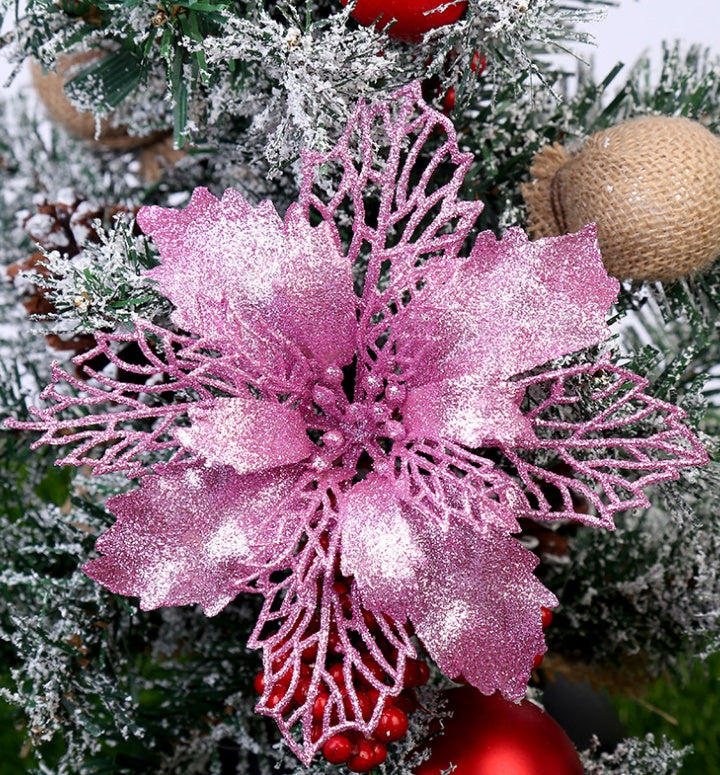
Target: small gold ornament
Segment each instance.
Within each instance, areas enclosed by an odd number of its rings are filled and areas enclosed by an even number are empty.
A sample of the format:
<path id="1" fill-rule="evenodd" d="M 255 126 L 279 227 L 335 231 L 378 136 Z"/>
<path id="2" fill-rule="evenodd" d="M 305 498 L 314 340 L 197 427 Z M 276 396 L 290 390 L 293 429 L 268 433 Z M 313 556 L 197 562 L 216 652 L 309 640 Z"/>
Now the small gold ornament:
<path id="1" fill-rule="evenodd" d="M 591 222 L 597 223 L 599 244 L 608 273 L 622 279 L 670 281 L 703 269 L 720 256 L 720 140 L 698 122 L 680 117 L 653 116 L 631 120 L 592 135 L 579 153 L 573 156 L 557 143 L 538 151 L 530 171 L 534 181 L 521 187 L 528 211 L 530 233 L 535 238 L 574 232 Z"/>
<path id="2" fill-rule="evenodd" d="M 96 132 L 97 128 L 96 119 L 92 112 L 78 110 L 67 97 L 64 90 L 65 84 L 94 61 L 104 56 L 107 52 L 95 49 L 88 51 L 64 56 L 59 60 L 55 71 L 45 72 L 38 62 L 31 62 L 31 74 L 34 88 L 53 121 L 61 125 L 71 134 L 80 139 L 111 148 L 126 149 L 139 147 L 156 140 L 159 135 L 155 133 L 145 136 L 132 136 L 128 134 L 127 127 L 114 125 L 110 117 L 100 120 L 100 132 Z"/>

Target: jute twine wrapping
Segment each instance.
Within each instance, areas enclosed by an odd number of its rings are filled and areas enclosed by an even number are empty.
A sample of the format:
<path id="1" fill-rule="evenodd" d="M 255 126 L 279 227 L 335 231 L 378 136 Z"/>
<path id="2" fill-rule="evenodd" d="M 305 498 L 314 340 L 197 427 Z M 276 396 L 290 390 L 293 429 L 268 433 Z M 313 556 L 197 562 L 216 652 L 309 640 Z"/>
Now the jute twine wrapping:
<path id="1" fill-rule="evenodd" d="M 108 118 L 101 121 L 99 134 L 96 138 L 96 118 L 91 112 L 78 111 L 65 95 L 64 85 L 94 60 L 104 55 L 103 51 L 93 50 L 64 57 L 58 61 L 57 71 L 44 73 L 42 67 L 38 62 L 31 62 L 31 74 L 34 87 L 53 121 L 64 127 L 68 132 L 77 137 L 104 146 L 121 149 L 139 147 L 155 140 L 157 135 L 140 137 L 128 135 L 126 126 L 112 126 Z"/>
<path id="2" fill-rule="evenodd" d="M 529 231 L 533 237 L 553 236 L 576 231 L 591 222 L 597 223 L 599 243 L 608 274 L 621 278 L 669 281 L 704 268 L 720 256 L 720 139 L 697 122 L 682 117 L 645 117 L 626 122 L 592 136 L 577 155 L 572 156 L 558 144 L 543 149 L 536 156 L 530 171 L 534 181 L 521 187 L 529 214 Z"/>

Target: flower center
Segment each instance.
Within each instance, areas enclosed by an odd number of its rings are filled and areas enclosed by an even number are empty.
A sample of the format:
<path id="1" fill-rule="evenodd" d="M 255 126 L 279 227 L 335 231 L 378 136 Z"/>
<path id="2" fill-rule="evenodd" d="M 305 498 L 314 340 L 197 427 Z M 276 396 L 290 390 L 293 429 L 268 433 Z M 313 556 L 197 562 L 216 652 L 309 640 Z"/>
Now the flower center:
<path id="1" fill-rule="evenodd" d="M 387 457 L 394 442 L 402 441 L 406 434 L 400 411 L 406 395 L 405 386 L 397 379 L 381 378 L 371 373 L 366 375 L 360 384 L 356 385 L 354 365 L 343 371 L 334 367 L 327 369 L 312 389 L 313 413 L 308 419 L 308 435 L 319 447 L 315 465 L 321 468 L 328 467 L 350 452 L 355 458 L 364 452 L 374 461 L 380 456 Z"/>

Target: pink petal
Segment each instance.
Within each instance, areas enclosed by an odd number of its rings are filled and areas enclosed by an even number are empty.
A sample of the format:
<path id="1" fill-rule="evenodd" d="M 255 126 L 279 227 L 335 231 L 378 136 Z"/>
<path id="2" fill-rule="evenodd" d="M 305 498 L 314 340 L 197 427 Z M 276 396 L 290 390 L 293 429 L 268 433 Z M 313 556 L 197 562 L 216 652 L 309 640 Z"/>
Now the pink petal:
<path id="1" fill-rule="evenodd" d="M 476 447 L 497 440 L 527 442 L 531 435 L 518 407 L 519 391 L 508 383 L 509 378 L 561 356 L 598 343 L 610 333 L 604 320 L 616 296 L 618 283 L 605 273 L 597 244 L 595 228 L 591 225 L 576 234 L 530 242 L 520 229 L 510 229 L 499 242 L 488 232 L 479 235 L 470 256 L 449 278 L 444 266 L 435 279 L 432 264 L 427 269 L 427 288 L 416 295 L 398 324 L 404 328 L 397 336 L 403 351 L 423 353 L 409 373 L 410 396 L 405 409 L 405 420 L 418 436 L 445 437 Z"/>
<path id="2" fill-rule="evenodd" d="M 524 393 L 516 384 L 501 380 L 490 383 L 473 375 L 461 375 L 454 378 L 419 386 L 410 391 L 404 407 L 405 427 L 411 438 L 448 438 L 471 447 L 504 443 L 513 444 L 534 439 L 529 424 L 518 408 Z"/>
<path id="3" fill-rule="evenodd" d="M 446 116 L 428 107 L 422 98 L 420 82 L 415 82 L 402 88 L 390 99 L 369 105 L 360 101 L 336 146 L 329 153 L 303 152 L 303 172 L 299 202 L 304 212 L 317 213 L 330 228 L 338 246 L 343 241 L 338 226 L 350 212 L 353 218 L 347 255 L 350 263 L 368 258 L 366 249 L 370 247 L 369 261 L 363 295 L 363 304 L 375 294 L 383 263 L 392 259 L 392 272 L 413 265 L 418 258 L 432 255 L 452 259 L 458 255 L 483 206 L 479 201 L 464 201 L 458 198 L 473 160 L 471 154 L 460 150 L 452 123 Z M 341 170 L 340 179 L 331 198 L 318 196 L 317 171 L 324 168 Z"/>
<path id="4" fill-rule="evenodd" d="M 561 519 L 571 518 L 594 526 L 614 528 L 613 515 L 619 511 L 647 507 L 650 503 L 643 490 L 652 484 L 677 478 L 681 467 L 706 465 L 708 456 L 699 439 L 683 424 L 684 412 L 677 407 L 645 393 L 648 380 L 607 360 L 599 363 L 581 364 L 529 377 L 516 384 L 524 391 L 532 391 L 533 399 L 526 416 L 535 438 L 531 446 L 553 454 L 541 457 L 499 444 L 510 470 L 514 469 L 530 497 L 518 512 L 532 518 Z M 562 407 L 562 419 L 557 408 Z"/>
<path id="5" fill-rule="evenodd" d="M 306 435 L 306 425 L 298 411 L 274 402 L 240 398 L 217 398 L 210 408 L 191 408 L 188 412 L 192 427 L 179 429 L 174 433 L 182 445 L 202 456 L 211 465 L 231 466 L 238 473 L 247 473 L 301 461 L 318 449 Z"/>
<path id="6" fill-rule="evenodd" d="M 274 718 L 287 744 L 304 763 L 308 764 L 327 739 L 336 733 L 352 729 L 369 736 L 377 724 L 388 697 L 398 695 L 403 687 L 406 658 L 415 656 L 415 650 L 403 626 L 379 618 L 373 632 L 367 626 L 355 587 L 351 586 L 344 599 L 338 589 L 336 570 L 338 537 L 332 536 L 324 549 L 317 533 L 312 533 L 293 559 L 294 573 L 278 581 L 267 578 L 258 585 L 265 596 L 263 608 L 248 646 L 263 649 L 264 690 L 256 708 L 257 712 Z M 312 717 L 315 701 L 321 692 L 328 697 L 321 719 Z M 342 664 L 343 679 L 339 680 L 328 670 L 332 664 Z M 293 698 L 302 680 L 306 682 L 302 700 L 295 702 Z M 385 674 L 383 681 L 369 668 L 368 659 Z M 367 689 L 375 689 L 375 700 L 368 704 Z"/>
<path id="7" fill-rule="evenodd" d="M 535 656 L 545 651 L 541 620 L 541 607 L 555 607 L 557 600 L 532 573 L 538 559 L 492 521 L 473 524 L 456 519 L 448 526 L 421 502 L 403 500 L 379 477 L 356 484 L 340 505 L 342 537 L 342 573 L 354 575 L 363 605 L 376 612 L 381 611 L 402 622 L 408 616 L 431 656 L 448 677 L 463 676 L 484 693 L 499 691 L 514 700 L 524 694 Z"/>
<path id="8" fill-rule="evenodd" d="M 269 201 L 252 208 L 236 190 L 228 189 L 220 201 L 206 189 L 200 188 L 194 191 L 190 204 L 183 211 L 150 206 L 142 209 L 136 218 L 144 231 L 151 236 L 160 248 L 162 265 L 148 272 L 159 284 L 161 290 L 176 306 L 174 322 L 187 330 L 241 350 L 239 339 L 251 337 L 256 321 L 286 337 L 322 363 L 345 365 L 352 359 L 355 345 L 355 302 L 351 266 L 333 242 L 327 225 L 312 228 L 295 207 L 290 207 L 284 224 Z"/>
<path id="9" fill-rule="evenodd" d="M 428 558 L 420 581 L 421 593 L 411 603 L 408 612 L 417 634 L 442 671 L 450 677 L 462 676 L 485 694 L 500 691 L 507 699 L 518 699 L 525 694 L 535 656 L 546 651 L 541 622 L 541 607 L 551 608 L 557 605 L 556 597 L 532 574 L 538 559 L 510 536 L 495 529 L 478 531 L 466 525 L 457 525 L 445 532 L 421 514 L 417 514 L 414 528 Z"/>
<path id="10" fill-rule="evenodd" d="M 83 567 L 86 573 L 116 594 L 141 597 L 141 607 L 146 610 L 168 605 L 201 604 L 207 615 L 215 615 L 237 595 L 249 577 L 259 572 L 267 562 L 276 563 L 292 551 L 299 518 L 291 497 L 300 474 L 293 468 L 276 469 L 271 473 L 240 476 L 230 468 L 205 468 L 187 466 L 161 476 L 147 475 L 140 488 L 110 499 L 107 504 L 117 518 L 116 523 L 97 540 L 97 549 L 104 554 Z"/>
<path id="11" fill-rule="evenodd" d="M 341 571 L 344 575 L 356 577 L 363 603 L 370 610 L 383 612 L 401 621 L 407 619 L 407 601 L 420 594 L 419 580 L 426 558 L 391 482 L 371 475 L 369 479 L 355 485 L 337 504 L 341 517 L 340 528 L 342 533 Z"/>

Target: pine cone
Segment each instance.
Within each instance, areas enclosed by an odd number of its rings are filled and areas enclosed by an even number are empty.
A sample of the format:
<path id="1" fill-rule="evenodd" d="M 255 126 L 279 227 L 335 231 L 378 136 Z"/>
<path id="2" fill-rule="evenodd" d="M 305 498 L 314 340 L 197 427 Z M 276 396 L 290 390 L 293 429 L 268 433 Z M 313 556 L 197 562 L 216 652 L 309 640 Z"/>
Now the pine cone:
<path id="1" fill-rule="evenodd" d="M 56 202 L 50 202 L 42 195 L 36 199 L 37 212 L 24 219 L 23 227 L 28 235 L 43 248 L 48 251 L 56 250 L 71 257 L 81 252 L 83 244 L 88 241 L 99 242 L 99 237 L 93 226 L 93 221 L 99 218 L 103 220 L 107 218 L 106 208 L 83 198 L 69 188 L 59 190 Z"/>
<path id="2" fill-rule="evenodd" d="M 59 190 L 55 202 L 50 202 L 44 195 L 38 195 L 35 202 L 37 213 L 26 215 L 23 220 L 23 229 L 40 247 L 49 252 L 55 250 L 71 258 L 81 253 L 86 242 L 99 243 L 100 239 L 94 224 L 97 218 L 103 223 L 109 225 L 114 215 L 127 209 L 119 206 L 101 206 L 76 194 L 70 187 Z M 28 283 L 24 294 L 23 304 L 28 314 L 40 318 L 47 318 L 56 311 L 44 287 Z M 64 339 L 56 334 L 48 334 L 45 338 L 50 348 L 56 351 L 69 351 L 75 354 L 86 352 L 96 345 L 93 335 L 80 335 Z M 49 277 L 49 272 L 43 262 L 44 256 L 42 252 L 34 252 L 28 258 L 14 263 L 7 268 L 6 272 L 11 281 L 17 281 L 21 272 L 32 272 L 43 277 Z"/>
<path id="3" fill-rule="evenodd" d="M 70 257 L 77 255 L 82 251 L 82 246 L 86 241 L 99 242 L 99 237 L 93 226 L 93 221 L 97 218 L 109 221 L 109 215 L 104 208 L 79 196 L 70 187 L 59 190 L 55 202 L 51 202 L 43 195 L 37 195 L 35 202 L 37 213 L 27 214 L 22 221 L 24 230 L 37 244 L 47 252 L 56 250 Z M 47 317 L 55 311 L 53 305 L 47 298 L 46 290 L 36 285 L 30 285 L 26 290 L 23 303 L 29 315 Z M 7 274 L 13 282 L 21 272 L 32 271 L 41 276 L 48 277 L 48 269 L 42 264 L 44 256 L 41 252 L 35 252 L 26 259 L 16 262 L 7 268 Z"/>

